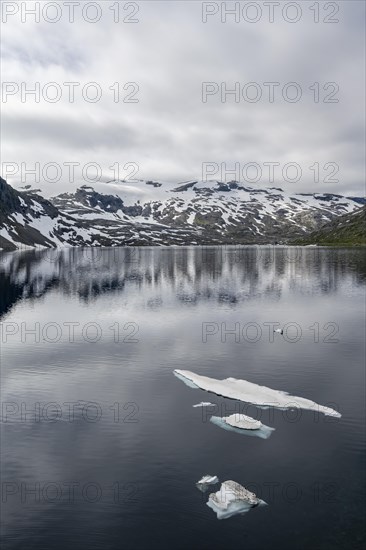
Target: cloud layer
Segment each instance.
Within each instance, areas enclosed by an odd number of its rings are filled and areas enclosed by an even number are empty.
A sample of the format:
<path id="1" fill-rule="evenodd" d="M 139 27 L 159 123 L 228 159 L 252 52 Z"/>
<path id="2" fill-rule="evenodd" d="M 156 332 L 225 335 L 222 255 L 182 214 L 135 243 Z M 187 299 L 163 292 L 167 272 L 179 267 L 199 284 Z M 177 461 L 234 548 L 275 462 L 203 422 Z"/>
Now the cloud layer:
<path id="1" fill-rule="evenodd" d="M 169 180 L 202 179 L 202 163 L 216 163 L 219 169 L 213 178 L 234 179 L 226 170 L 239 169 L 242 179 L 246 163 L 257 163 L 262 170 L 256 183 L 254 171 L 248 173 L 253 186 L 277 185 L 292 191 L 312 192 L 323 191 L 351 195 L 364 193 L 364 3 L 355 1 L 319 4 L 319 23 L 313 22 L 317 15 L 308 2 L 294 3 L 284 11 L 285 2 L 274 8 L 274 22 L 269 22 L 269 9 L 262 3 L 239 3 L 238 22 L 232 14 L 223 22 L 222 2 L 120 2 L 119 23 L 114 22 L 113 2 L 83 3 L 74 6 L 74 22 L 69 22 L 69 8 L 62 2 L 40 14 L 40 23 L 23 11 L 33 6 L 34 2 L 18 3 L 18 13 L 9 16 L 3 26 L 2 49 L 2 163 L 15 163 L 30 168 L 36 164 L 79 162 L 77 181 L 71 183 L 65 168 L 59 182 L 51 183 L 40 176 L 40 185 L 47 195 L 71 189 L 81 182 L 81 168 L 92 161 L 102 166 L 104 180 L 114 177 L 110 167 L 119 163 L 122 176 L 125 163 L 137 163 L 139 178 Z M 289 162 L 297 163 L 302 171 L 299 181 L 289 181 L 295 174 L 290 171 L 286 180 L 282 169 Z M 4 173 L 4 164 L 3 173 L 14 185 L 21 185 L 21 171 Z M 33 89 L 38 81 L 40 89 L 39 103 L 32 95 L 21 96 L 26 90 Z M 265 163 L 276 162 L 275 181 L 271 181 Z M 213 93 L 202 100 L 203 82 L 212 83 L 208 88 Z M 75 101 L 70 102 L 70 82 L 81 83 L 74 88 Z M 217 11 L 203 22 L 202 10 Z M 100 11 L 101 18 L 95 23 L 86 22 L 85 17 L 93 18 Z M 98 89 L 102 96 L 98 102 L 91 102 Z M 58 102 L 51 102 L 57 91 L 63 94 Z M 58 23 L 47 22 L 58 14 L 62 14 Z M 301 12 L 297 23 L 286 21 Z M 238 93 L 221 96 L 221 92 L 234 90 Z M 300 91 L 302 96 L 296 103 L 291 101 Z M 260 17 L 256 24 L 245 21 L 256 17 Z M 3 2 L 3 22 L 6 6 L 14 2 Z M 123 18 L 136 19 L 136 23 L 123 22 Z M 227 9 L 235 7 L 235 2 L 226 2 Z M 251 101 L 256 94 L 263 94 L 257 102 Z M 272 81 L 273 101 L 268 100 Z M 84 86 L 91 82 L 97 83 L 97 88 Z M 25 183 L 35 183 L 31 176 Z M 4 94 L 19 89 L 14 95 Z M 118 88 L 119 102 L 115 101 Z"/>

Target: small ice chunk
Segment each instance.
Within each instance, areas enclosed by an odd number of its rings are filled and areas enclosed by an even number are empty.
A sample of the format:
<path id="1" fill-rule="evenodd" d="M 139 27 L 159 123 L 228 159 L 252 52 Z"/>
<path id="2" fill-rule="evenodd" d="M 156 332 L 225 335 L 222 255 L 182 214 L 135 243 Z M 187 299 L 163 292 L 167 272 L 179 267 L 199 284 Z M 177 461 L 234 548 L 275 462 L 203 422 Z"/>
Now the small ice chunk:
<path id="1" fill-rule="evenodd" d="M 217 476 L 205 475 L 196 483 L 201 484 L 215 484 L 219 482 L 219 480 Z"/>
<path id="2" fill-rule="evenodd" d="M 217 515 L 217 519 L 225 519 L 238 514 L 243 514 L 247 512 L 252 508 L 261 505 L 267 504 L 254 494 L 235 481 L 229 480 L 222 483 L 222 484 L 218 492 L 210 494 L 207 504 Z"/>
<path id="3" fill-rule="evenodd" d="M 219 480 L 217 476 L 205 475 L 196 483 L 196 487 L 203 493 L 207 491 L 210 485 L 213 485 L 219 482 Z"/>
<path id="4" fill-rule="evenodd" d="M 237 428 L 249 430 L 257 430 L 261 428 L 262 424 L 261 422 L 243 414 L 235 414 L 235 413 L 227 417 L 223 417 L 224 421 L 231 426 Z"/>
<path id="5" fill-rule="evenodd" d="M 200 403 L 193 405 L 193 408 L 201 407 L 214 406 L 216 406 L 213 403 L 209 402 L 200 402 Z"/>
<path id="6" fill-rule="evenodd" d="M 275 428 L 270 427 L 265 425 L 261 423 L 261 427 L 256 429 L 247 429 L 240 427 L 235 427 L 227 422 L 225 417 L 222 418 L 217 416 L 211 416 L 209 421 L 225 430 L 237 433 L 241 435 L 251 436 L 258 437 L 262 439 L 268 439 Z"/>

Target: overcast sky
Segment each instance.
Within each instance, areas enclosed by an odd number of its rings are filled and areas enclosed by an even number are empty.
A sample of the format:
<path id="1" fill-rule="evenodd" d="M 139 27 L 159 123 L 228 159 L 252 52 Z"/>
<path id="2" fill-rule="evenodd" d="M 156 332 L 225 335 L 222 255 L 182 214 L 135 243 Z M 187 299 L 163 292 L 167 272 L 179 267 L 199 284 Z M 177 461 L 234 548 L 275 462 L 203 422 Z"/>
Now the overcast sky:
<path id="1" fill-rule="evenodd" d="M 269 23 L 269 7 L 258 1 L 240 15 L 239 23 L 230 14 L 223 23 L 221 12 L 207 16 L 207 22 L 203 23 L 203 10 L 216 11 L 222 4 L 213 2 L 205 8 L 200 1 L 181 1 L 120 3 L 120 23 L 112 21 L 116 14 L 110 8 L 115 2 L 99 2 L 100 14 L 91 5 L 85 13 L 90 20 L 99 15 L 101 19 L 93 24 L 83 18 L 81 10 L 88 2 L 80 1 L 75 7 L 74 22 L 69 22 L 69 8 L 59 1 L 59 14 L 51 4 L 38 23 L 23 11 L 25 7 L 32 8 L 33 2 L 2 2 L 3 22 L 7 11 L 20 10 L 2 24 L 2 173 L 14 186 L 21 186 L 21 169 L 11 177 L 12 163 L 30 168 L 38 161 L 41 171 L 47 163 L 59 163 L 59 174 L 51 167 L 38 185 L 31 176 L 25 183 L 35 184 L 50 196 L 89 182 L 82 179 L 81 169 L 89 163 L 99 163 L 103 172 L 97 176 L 106 181 L 113 178 L 112 165 L 119 164 L 121 178 L 138 171 L 134 178 L 178 181 L 203 178 L 202 163 L 211 163 L 212 179 L 237 179 L 234 174 L 222 173 L 221 164 L 226 162 L 227 169 L 240 169 L 240 179 L 247 174 L 250 185 L 262 187 L 274 185 L 295 192 L 330 192 L 364 195 L 364 146 L 365 114 L 364 99 L 365 5 L 363 1 L 319 2 L 319 23 L 315 23 L 314 2 L 303 1 L 283 12 L 284 3 L 274 7 L 274 21 Z M 94 104 L 83 98 L 82 89 L 89 82 L 96 82 L 103 96 Z M 232 95 L 220 98 L 220 83 L 232 90 L 237 82 L 240 92 L 239 102 Z M 28 94 L 23 102 L 20 91 L 33 88 L 40 82 L 40 102 Z M 50 82 L 55 82 L 62 94 L 61 100 L 53 103 L 41 94 L 44 90 L 52 100 L 57 88 L 43 87 Z M 74 104 L 69 101 L 69 89 L 64 82 L 77 82 Z M 75 182 L 70 182 L 69 169 L 64 163 L 80 163 L 75 170 Z M 285 181 L 299 176 L 298 168 L 283 169 L 287 163 L 295 163 L 303 169 L 299 181 Z M 218 83 L 210 85 L 206 102 L 201 101 L 203 82 Z M 120 101 L 116 104 L 111 86 L 120 82 Z M 273 102 L 269 101 L 268 82 L 277 82 Z M 268 163 L 277 163 L 274 181 L 270 181 Z M 86 92 L 92 100 L 96 90 L 90 86 Z M 300 90 L 303 94 L 298 102 L 290 102 Z M 256 102 L 250 102 L 259 91 L 263 96 Z M 89 180 L 97 173 L 91 168 L 87 173 Z M 297 82 L 297 87 L 285 87 L 288 82 Z M 317 95 L 317 81 L 319 85 L 319 102 L 314 100 Z M 48 22 L 57 16 L 61 17 L 57 23 Z M 134 23 L 122 22 L 124 18 L 138 21 Z M 241 11 L 249 3 L 240 2 Z M 58 176 L 59 182 L 46 181 Z M 325 23 L 324 18 L 340 22 Z M 226 2 L 228 9 L 236 3 Z M 135 83 L 124 90 L 124 84 Z M 123 98 L 138 101 L 126 103 Z M 249 169 L 247 163 L 258 163 Z"/>

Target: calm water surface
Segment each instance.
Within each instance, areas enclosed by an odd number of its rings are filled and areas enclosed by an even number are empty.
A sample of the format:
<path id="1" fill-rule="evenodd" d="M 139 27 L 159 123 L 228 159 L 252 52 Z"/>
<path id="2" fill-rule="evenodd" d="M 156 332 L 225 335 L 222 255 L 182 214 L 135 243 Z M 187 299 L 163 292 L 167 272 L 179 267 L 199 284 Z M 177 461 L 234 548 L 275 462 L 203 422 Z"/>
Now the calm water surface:
<path id="1" fill-rule="evenodd" d="M 83 249 L 13 253 L 0 255 L 2 412 L 1 437 L 2 540 L 4 549 L 165 549 L 343 549 L 364 547 L 365 483 L 365 390 L 364 307 L 366 271 L 364 251 L 343 249 L 197 248 Z M 263 410 L 187 387 L 171 373 L 178 367 L 216 378 L 237 377 L 302 396 L 341 411 L 342 419 L 334 419 L 308 411 Z M 194 484 L 205 474 L 217 475 L 221 481 L 231 479 L 249 488 L 269 504 L 246 514 L 219 521 L 206 504 L 208 494 L 200 493 Z M 208 421 L 210 416 L 242 411 L 276 428 L 268 440 L 225 431 Z M 287 327 L 284 335 L 273 334 L 270 322 Z M 216 407 L 192 408 L 200 401 L 211 401 Z"/>

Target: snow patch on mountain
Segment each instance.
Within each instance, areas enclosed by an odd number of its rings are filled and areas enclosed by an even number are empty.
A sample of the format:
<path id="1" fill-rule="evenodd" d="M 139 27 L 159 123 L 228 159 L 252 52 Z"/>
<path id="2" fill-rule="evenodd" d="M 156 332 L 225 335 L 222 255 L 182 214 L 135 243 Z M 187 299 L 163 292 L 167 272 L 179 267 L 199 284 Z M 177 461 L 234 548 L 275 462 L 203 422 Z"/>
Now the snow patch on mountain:
<path id="1" fill-rule="evenodd" d="M 325 222 L 332 220 L 343 214 L 357 211 L 363 199 L 355 197 L 349 198 L 334 194 L 290 194 L 277 187 L 262 189 L 247 186 L 239 182 L 199 181 L 194 180 L 178 183 L 147 181 L 97 183 L 80 187 L 73 193 L 63 193 L 46 200 L 29 186 L 20 193 L 1 180 L 0 191 L 3 206 L 0 211 L 0 248 L 13 249 L 28 246 L 60 247 L 65 246 L 177 245 L 260 244 L 284 243 L 289 239 L 302 238 Z"/>

